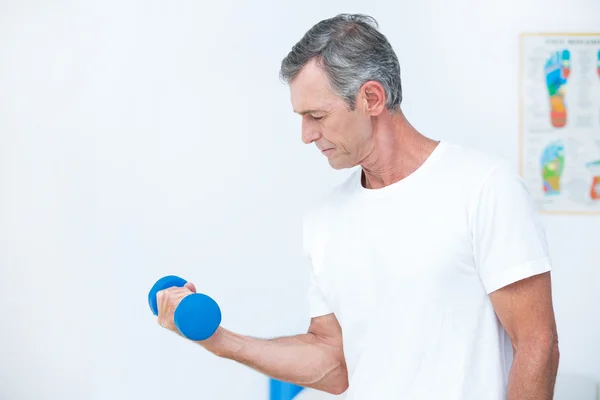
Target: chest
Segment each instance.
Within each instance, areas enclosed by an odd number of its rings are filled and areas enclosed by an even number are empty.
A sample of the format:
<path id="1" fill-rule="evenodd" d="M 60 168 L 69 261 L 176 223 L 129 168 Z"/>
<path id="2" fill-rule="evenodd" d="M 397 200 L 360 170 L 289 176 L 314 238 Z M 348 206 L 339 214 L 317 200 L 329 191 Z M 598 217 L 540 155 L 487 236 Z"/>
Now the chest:
<path id="1" fill-rule="evenodd" d="M 357 207 L 340 210 L 320 227 L 312 254 L 313 266 L 319 284 L 328 302 L 342 321 L 352 318 L 364 318 L 383 304 L 397 303 L 404 304 L 417 303 L 419 299 L 434 296 L 441 299 L 466 281 L 478 281 L 473 259 L 472 241 L 466 213 L 457 203 L 455 207 L 437 207 L 433 204 L 418 204 L 393 207 L 385 203 L 378 207 Z"/>

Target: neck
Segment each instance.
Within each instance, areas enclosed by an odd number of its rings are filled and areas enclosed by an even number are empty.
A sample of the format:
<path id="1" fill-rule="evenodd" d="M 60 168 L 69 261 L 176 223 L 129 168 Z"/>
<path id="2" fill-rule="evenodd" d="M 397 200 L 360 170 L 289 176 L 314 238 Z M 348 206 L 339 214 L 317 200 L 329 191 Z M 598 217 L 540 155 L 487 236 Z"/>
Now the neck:
<path id="1" fill-rule="evenodd" d="M 401 111 L 392 113 L 387 112 L 377 118 L 374 123 L 374 131 L 369 152 L 360 163 L 363 171 L 363 186 L 370 189 L 376 189 L 384 187 L 404 179 L 418 169 L 427 159 L 439 143 L 421 134 L 410 124 Z"/>

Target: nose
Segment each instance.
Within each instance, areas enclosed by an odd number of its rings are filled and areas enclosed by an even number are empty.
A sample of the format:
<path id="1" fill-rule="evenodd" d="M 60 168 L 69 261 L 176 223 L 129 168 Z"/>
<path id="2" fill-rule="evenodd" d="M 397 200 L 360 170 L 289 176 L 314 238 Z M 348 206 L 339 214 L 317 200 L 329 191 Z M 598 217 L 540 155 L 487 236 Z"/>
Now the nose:
<path id="1" fill-rule="evenodd" d="M 312 143 L 321 137 L 321 134 L 316 125 L 311 123 L 311 122 L 304 118 L 302 121 L 302 139 L 303 143 L 308 144 Z"/>

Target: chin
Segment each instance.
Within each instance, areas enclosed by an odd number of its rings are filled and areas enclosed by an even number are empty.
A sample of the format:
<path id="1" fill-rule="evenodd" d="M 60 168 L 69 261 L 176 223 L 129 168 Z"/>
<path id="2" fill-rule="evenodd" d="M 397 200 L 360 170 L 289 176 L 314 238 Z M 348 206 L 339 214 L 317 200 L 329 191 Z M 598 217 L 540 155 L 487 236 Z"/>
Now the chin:
<path id="1" fill-rule="evenodd" d="M 335 160 L 329 160 L 329 165 L 335 170 L 341 170 L 351 168 L 353 167 L 353 165 L 349 165 L 345 163 L 340 162 Z"/>

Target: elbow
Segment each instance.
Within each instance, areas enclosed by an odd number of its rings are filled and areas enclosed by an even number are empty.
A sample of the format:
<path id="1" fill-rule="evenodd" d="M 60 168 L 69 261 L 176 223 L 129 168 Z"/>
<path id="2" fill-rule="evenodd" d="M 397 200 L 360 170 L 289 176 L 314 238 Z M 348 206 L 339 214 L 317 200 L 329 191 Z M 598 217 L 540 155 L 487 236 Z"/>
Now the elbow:
<path id="1" fill-rule="evenodd" d="M 331 390 L 326 392 L 333 395 L 340 395 L 344 393 L 348 388 L 348 384 L 344 384 L 346 385 L 341 385 L 337 387 L 335 387 Z"/>
<path id="2" fill-rule="evenodd" d="M 542 343 L 540 346 L 543 351 L 549 354 L 552 366 L 557 368 L 559 362 L 560 356 L 560 352 L 558 338 L 556 334 L 552 334 L 546 339 L 541 341 Z"/>
<path id="3" fill-rule="evenodd" d="M 331 391 L 328 393 L 335 395 L 340 395 L 344 393 L 349 388 L 349 384 L 347 371 L 345 367 L 343 367 L 339 379 L 336 380 L 334 385 L 331 387 Z"/>
<path id="4" fill-rule="evenodd" d="M 349 383 L 347 369 L 344 363 L 343 363 L 329 373 L 322 379 L 317 384 L 315 387 L 320 390 L 330 394 L 337 395 L 343 394 L 349 387 Z"/>
<path id="5" fill-rule="evenodd" d="M 560 351 L 558 341 L 557 339 L 552 345 L 551 347 L 552 357 L 552 362 L 553 370 L 557 372 L 558 368 L 560 360 Z"/>
<path id="6" fill-rule="evenodd" d="M 560 357 L 560 351 L 559 347 L 558 340 L 554 340 L 545 344 L 542 348 L 542 354 L 547 354 L 548 359 L 549 363 L 549 370 L 551 375 L 553 379 L 556 379 L 557 374 L 559 365 Z"/>
<path id="7" fill-rule="evenodd" d="M 335 395 L 340 395 L 344 393 L 348 389 L 349 385 L 349 383 L 346 375 L 345 377 L 342 377 L 336 380 L 331 382 L 331 383 L 324 391 L 330 394 Z"/>
<path id="8" fill-rule="evenodd" d="M 549 364 L 551 370 L 555 373 L 557 372 L 560 359 L 560 352 L 558 338 L 554 332 L 553 334 L 541 335 L 536 335 L 535 337 L 524 340 L 520 340 L 515 343 L 515 351 L 516 355 L 520 354 L 526 354 L 529 359 L 533 361 L 535 360 L 543 364 Z"/>

